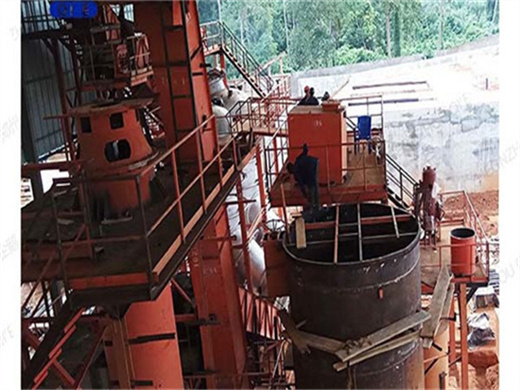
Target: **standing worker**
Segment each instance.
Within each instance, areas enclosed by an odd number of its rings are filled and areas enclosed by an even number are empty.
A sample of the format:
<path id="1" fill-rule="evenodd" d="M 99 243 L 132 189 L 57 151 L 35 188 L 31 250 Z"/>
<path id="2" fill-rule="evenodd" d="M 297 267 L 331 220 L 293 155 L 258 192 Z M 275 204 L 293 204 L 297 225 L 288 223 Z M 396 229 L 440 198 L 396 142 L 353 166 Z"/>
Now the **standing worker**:
<path id="1" fill-rule="evenodd" d="M 309 97 L 307 100 L 305 105 L 319 105 L 319 103 L 318 99 L 314 96 L 315 94 L 314 88 L 312 86 L 309 91 Z"/>
<path id="2" fill-rule="evenodd" d="M 310 88 L 309 86 L 305 86 L 304 88 L 304 92 L 305 94 L 303 98 L 302 98 L 298 104 L 299 105 L 306 105 L 307 99 L 309 99 L 310 95 L 309 92 Z"/>
<path id="3" fill-rule="evenodd" d="M 289 162 L 287 165 L 288 172 L 294 176 L 295 180 L 303 195 L 307 200 L 312 208 L 313 211 L 317 211 L 320 207 L 319 198 L 319 185 L 318 176 L 319 172 L 318 165 L 318 158 L 308 155 L 308 145 L 304 143 L 302 152 L 295 160 L 294 164 Z"/>

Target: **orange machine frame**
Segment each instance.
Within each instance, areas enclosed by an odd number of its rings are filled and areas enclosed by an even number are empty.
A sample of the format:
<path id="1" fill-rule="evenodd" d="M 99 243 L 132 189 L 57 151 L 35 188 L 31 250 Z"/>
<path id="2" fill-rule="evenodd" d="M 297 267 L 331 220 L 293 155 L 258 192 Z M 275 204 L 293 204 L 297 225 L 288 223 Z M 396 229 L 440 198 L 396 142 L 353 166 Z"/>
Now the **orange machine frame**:
<path id="1" fill-rule="evenodd" d="M 340 146 L 347 142 L 347 138 L 346 123 L 343 115 L 345 111 L 338 103 L 336 110 L 326 110 L 323 105 L 315 106 L 296 106 L 289 113 L 288 118 L 289 140 L 289 161 L 294 162 L 301 151 L 302 145 L 307 144 L 309 148 L 309 155 L 319 158 L 319 180 L 320 184 L 340 184 L 343 180 L 344 173 L 347 167 L 347 156 L 346 149 Z"/>

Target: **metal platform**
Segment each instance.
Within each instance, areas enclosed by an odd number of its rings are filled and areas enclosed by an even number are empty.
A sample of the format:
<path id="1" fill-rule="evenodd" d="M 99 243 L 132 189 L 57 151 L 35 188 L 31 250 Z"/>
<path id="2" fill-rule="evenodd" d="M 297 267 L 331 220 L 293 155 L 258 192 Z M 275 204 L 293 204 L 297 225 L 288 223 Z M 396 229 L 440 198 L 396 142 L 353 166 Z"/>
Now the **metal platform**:
<path id="1" fill-rule="evenodd" d="M 489 281 L 491 262 L 491 258 L 493 255 L 498 257 L 499 245 L 490 241 L 479 219 L 478 214 L 469 197 L 465 191 L 456 191 L 454 192 L 447 192 L 440 195 L 441 200 L 445 200 L 451 197 L 459 197 L 462 202 L 462 207 L 458 210 L 448 213 L 443 219 L 438 226 L 439 234 L 439 238 L 436 243 L 429 244 L 423 243 L 421 246 L 420 256 L 421 260 L 421 276 L 423 293 L 428 294 L 432 293 L 441 268 L 446 265 L 450 268 L 451 260 L 451 249 L 450 234 L 451 230 L 462 227 L 470 228 L 475 231 L 476 237 L 476 259 L 472 269 L 471 275 L 459 276 L 455 276 L 452 280 L 453 283 L 461 283 L 466 284 L 471 287 L 486 286 Z"/>
<path id="2" fill-rule="evenodd" d="M 199 171 L 190 164 L 183 164 L 177 168 L 175 163 L 155 170 L 155 178 L 152 182 L 152 201 L 148 206 L 141 201 L 139 210 L 116 220 L 91 221 L 89 210 L 78 211 L 77 203 L 82 196 L 88 198 L 88 193 L 81 188 L 88 183 L 81 180 L 57 179 L 51 191 L 38 202 L 33 202 L 24 208 L 24 241 L 22 253 L 22 282 L 37 282 L 55 279 L 63 280 L 66 286 L 74 292 L 70 297 L 72 304 L 82 306 L 100 303 L 124 303 L 155 298 L 184 259 L 195 241 L 200 237 L 205 227 L 237 182 L 240 169 L 250 161 L 256 151 L 242 149 L 242 153 L 236 151 L 240 148 L 232 137 L 216 157 Z M 158 156 L 150 165 L 125 179 L 138 181 L 161 162 L 172 159 L 171 151 L 166 151 Z M 121 176 L 109 180 L 122 180 Z"/>
<path id="3" fill-rule="evenodd" d="M 370 145 L 365 141 L 354 142 L 353 132 L 348 132 L 347 142 L 341 146 L 346 149 L 347 157 L 347 168 L 343 171 L 343 183 L 320 183 L 319 190 L 320 204 L 354 203 L 368 201 L 386 201 L 388 197 L 386 186 L 386 167 L 385 144 L 383 140 L 375 141 Z M 270 190 L 270 199 L 273 207 L 292 206 L 298 206 L 307 204 L 293 177 L 287 174 L 275 175 L 276 179 Z M 320 169 L 327 169 L 327 161 L 319 161 Z M 288 151 L 288 148 L 281 147 L 278 152 Z M 266 150 L 274 153 L 274 148 Z"/>

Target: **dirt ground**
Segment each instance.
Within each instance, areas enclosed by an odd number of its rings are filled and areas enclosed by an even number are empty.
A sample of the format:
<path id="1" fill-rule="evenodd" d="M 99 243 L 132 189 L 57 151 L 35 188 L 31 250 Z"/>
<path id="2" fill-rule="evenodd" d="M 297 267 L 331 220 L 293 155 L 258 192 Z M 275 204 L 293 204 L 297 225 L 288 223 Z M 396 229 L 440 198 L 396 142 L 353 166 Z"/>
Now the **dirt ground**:
<path id="1" fill-rule="evenodd" d="M 469 364 L 468 368 L 469 390 L 499 390 L 499 326 L 498 317 L 493 307 L 479 308 L 475 312 L 480 313 L 484 312 L 488 314 L 490 321 L 490 326 L 495 334 L 495 340 L 469 351 Z M 447 390 L 459 390 L 461 387 L 461 364 L 457 363 L 450 367 Z M 456 336 L 456 343 L 460 344 L 459 334 L 457 331 Z"/>
<path id="2" fill-rule="evenodd" d="M 487 192 L 470 193 L 469 196 L 474 207 L 482 223 L 484 229 L 490 238 L 498 235 L 498 229 L 499 195 L 498 191 L 485 191 Z M 447 213 L 454 214 L 456 215 L 458 211 L 462 211 L 463 201 L 462 197 L 449 197 L 444 204 L 444 208 Z"/>

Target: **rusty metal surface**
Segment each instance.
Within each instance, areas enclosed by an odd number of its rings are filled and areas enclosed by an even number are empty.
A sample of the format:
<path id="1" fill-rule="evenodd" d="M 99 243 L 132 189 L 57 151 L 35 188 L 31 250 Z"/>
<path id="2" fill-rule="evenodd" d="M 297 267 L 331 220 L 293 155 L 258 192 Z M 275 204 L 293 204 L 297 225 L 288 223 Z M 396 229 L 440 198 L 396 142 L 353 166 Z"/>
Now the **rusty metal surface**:
<path id="1" fill-rule="evenodd" d="M 295 250 L 285 246 L 291 259 L 291 315 L 296 323 L 307 320 L 300 330 L 340 340 L 355 339 L 367 335 L 411 314 L 420 309 L 419 231 L 416 220 L 407 223 L 409 232 L 414 230 L 418 233 L 411 239 L 402 238 L 392 243 L 386 243 L 376 251 L 370 251 L 378 256 L 364 261 L 348 260 L 337 263 L 314 257 L 319 250 L 314 247 L 311 251 L 312 260 L 305 259 L 305 251 L 298 251 L 298 256 L 294 255 Z M 310 355 L 294 354 L 297 388 L 330 388 L 389 389 L 419 388 L 423 386 L 422 351 L 418 342 L 414 341 L 401 347 L 360 363 L 338 374 L 331 365 L 338 361 L 334 356 L 313 349 Z M 379 215 L 390 210 L 387 206 L 363 204 L 363 216 Z M 355 251 L 357 240 L 350 240 L 340 245 L 340 251 Z M 378 236 L 393 224 L 384 224 L 375 229 Z M 352 206 L 342 206 L 342 217 L 350 215 Z M 333 244 L 323 244 L 321 250 L 327 252 L 325 247 Z M 386 247 L 391 253 L 381 254 Z M 347 258 L 340 253 L 340 258 Z"/>

